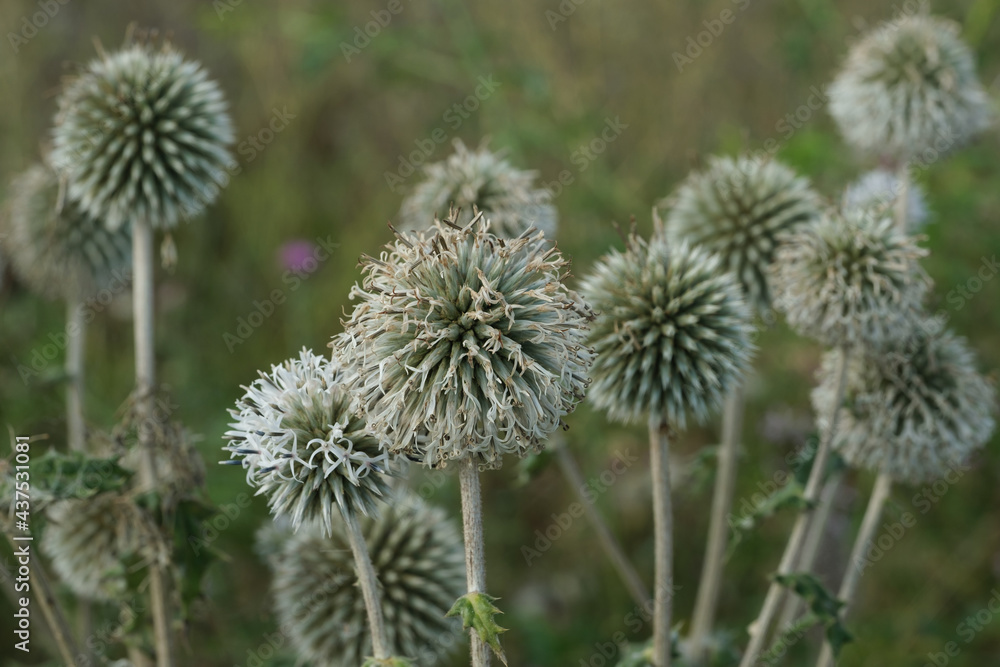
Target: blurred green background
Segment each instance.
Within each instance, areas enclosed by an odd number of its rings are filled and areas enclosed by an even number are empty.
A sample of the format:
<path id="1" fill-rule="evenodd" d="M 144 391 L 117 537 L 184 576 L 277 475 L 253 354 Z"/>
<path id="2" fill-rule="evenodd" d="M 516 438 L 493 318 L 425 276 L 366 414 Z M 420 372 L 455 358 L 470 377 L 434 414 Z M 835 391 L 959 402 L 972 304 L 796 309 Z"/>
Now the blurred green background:
<path id="1" fill-rule="evenodd" d="M 404 161 L 438 161 L 451 152 L 451 137 L 476 145 L 485 137 L 552 186 L 560 216 L 559 244 L 580 276 L 618 237 L 610 223 L 635 215 L 640 232 L 649 233 L 651 206 L 710 154 L 760 150 L 770 138 L 780 145 L 777 157 L 802 171 L 831 199 L 868 166 L 843 146 L 826 112 L 799 109 L 829 82 L 852 40 L 904 4 L 881 0 L 606 2 L 602 0 L 479 2 L 401 0 L 400 11 L 366 43 L 355 38 L 389 3 L 215 0 L 144 3 L 70 0 L 25 42 L 10 39 L 41 6 L 24 0 L 0 3 L 4 42 L 0 47 L 0 175 L 5 183 L 46 148 L 59 82 L 95 55 L 94 40 L 110 50 L 120 44 L 129 23 L 158 31 L 209 69 L 228 95 L 237 129 L 239 172 L 206 215 L 174 232 L 180 259 L 175 272 L 158 271 L 157 350 L 161 381 L 171 386 L 180 419 L 202 436 L 211 498 L 221 505 L 248 491 L 241 471 L 218 467 L 229 408 L 256 374 L 307 346 L 320 352 L 340 326 L 361 253 L 375 253 L 391 236 L 386 225 L 419 173 L 389 187 Z M 896 488 L 886 522 L 910 510 L 918 522 L 866 573 L 851 627 L 857 635 L 840 662 L 847 666 L 924 665 L 951 640 L 962 650 L 947 665 L 1000 665 L 1000 617 L 970 637 L 958 626 L 1000 590 L 1000 455 L 996 436 L 969 473 L 922 514 L 913 502 L 920 489 Z M 645 640 L 649 629 L 626 622 L 635 605 L 598 549 L 588 526 L 580 519 L 528 568 L 521 553 L 575 498 L 554 465 L 520 488 L 513 460 L 501 471 L 484 474 L 490 591 L 502 598 L 509 663 L 517 667 L 601 665 L 599 647 L 618 633 Z M 953 329 L 970 339 L 986 372 L 1000 368 L 1000 281 L 989 280 L 959 308 L 946 298 L 1000 250 L 1000 145 L 995 131 L 919 174 L 932 210 L 925 265 L 937 284 L 931 308 L 945 312 Z M 269 572 L 252 551 L 253 531 L 268 519 L 264 500 L 255 498 L 215 542 L 232 559 L 209 572 L 207 594 L 186 637 L 184 665 L 241 666 L 275 628 L 268 591 Z M 756 376 L 751 380 L 737 505 L 770 481 L 811 427 L 808 394 L 822 349 L 778 324 L 761 334 Z M 63 327 L 64 307 L 37 299 L 9 278 L 0 293 L 0 424 L 19 434 L 47 433 L 56 446 L 64 441 L 63 393 L 54 376 L 62 355 L 39 377 L 23 382 L 16 369 Z M 570 416 L 568 439 L 589 479 L 608 469 L 616 452 L 630 450 L 641 458 L 596 501 L 647 582 L 652 579 L 650 494 L 644 432 L 612 425 L 586 406 Z M 676 619 L 687 620 L 695 599 L 711 494 L 711 472 L 692 464 L 703 447 L 716 441 L 717 423 L 689 429 L 677 444 Z M 88 418 L 94 427 L 108 428 L 132 386 L 132 342 L 127 292 L 95 320 L 88 339 Z M 743 642 L 743 627 L 755 616 L 791 525 L 787 514 L 773 518 L 739 548 L 727 567 L 719 621 Z M 1000 86 L 1000 3 L 996 0 L 937 2 L 933 9 L 958 21 L 978 60 L 980 76 L 996 98 Z M 873 478 L 857 473 L 842 491 L 821 566 L 827 576 L 841 572 Z M 280 262 L 280 247 L 297 239 L 336 245 L 329 258 L 307 276 L 290 276 Z M 284 300 L 243 339 L 237 327 L 277 292 Z M 10 613 L 0 602 L 0 664 L 11 657 Z M 457 485 L 451 479 L 429 497 L 458 515 Z M 784 664 L 811 664 L 815 635 L 795 646 Z M 704 31 L 701 50 L 680 67 L 674 61 Z M 287 120 L 280 132 L 260 135 L 278 113 Z M 610 122 L 622 128 L 609 142 L 595 142 Z M 725 9 L 736 18 L 728 25 L 717 21 Z M 469 664 L 461 650 L 451 664 Z"/>

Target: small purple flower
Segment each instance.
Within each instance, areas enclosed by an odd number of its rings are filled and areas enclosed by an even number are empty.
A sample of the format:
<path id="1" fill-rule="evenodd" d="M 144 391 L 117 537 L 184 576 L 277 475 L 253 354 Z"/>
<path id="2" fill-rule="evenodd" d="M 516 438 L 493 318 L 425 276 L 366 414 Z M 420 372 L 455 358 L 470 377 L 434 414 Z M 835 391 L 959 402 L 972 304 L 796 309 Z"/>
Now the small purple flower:
<path id="1" fill-rule="evenodd" d="M 281 247 L 279 252 L 282 268 L 297 273 L 309 274 L 315 271 L 319 266 L 317 255 L 318 248 L 312 242 L 302 239 L 297 239 L 286 243 Z"/>

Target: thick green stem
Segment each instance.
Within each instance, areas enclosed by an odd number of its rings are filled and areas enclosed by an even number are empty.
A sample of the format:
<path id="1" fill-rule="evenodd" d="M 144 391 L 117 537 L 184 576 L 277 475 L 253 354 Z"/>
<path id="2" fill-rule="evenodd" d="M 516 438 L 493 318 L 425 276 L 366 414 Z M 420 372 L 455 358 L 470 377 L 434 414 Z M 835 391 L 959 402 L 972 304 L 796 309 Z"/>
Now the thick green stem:
<path id="1" fill-rule="evenodd" d="M 364 537 L 356 516 L 352 511 L 344 511 L 343 514 L 348 531 L 349 540 L 353 555 L 359 583 L 367 612 L 373 645 L 374 659 L 383 660 L 390 656 L 390 652 L 382 610 L 382 605 L 379 598 L 377 578 Z"/>
<path id="2" fill-rule="evenodd" d="M 460 463 L 460 481 L 468 592 L 486 593 L 486 565 L 483 529 L 483 515 L 478 465 L 473 458 L 468 457 Z M 470 628 L 472 667 L 489 667 L 491 660 L 490 648 L 480 637 L 475 628 Z"/>
<path id="3" fill-rule="evenodd" d="M 671 624 L 673 585 L 672 567 L 673 563 L 673 525 L 669 460 L 669 431 L 667 425 L 656 419 L 651 419 L 649 423 L 650 439 L 650 465 L 653 489 L 655 576 L 652 667 L 671 667 Z"/>

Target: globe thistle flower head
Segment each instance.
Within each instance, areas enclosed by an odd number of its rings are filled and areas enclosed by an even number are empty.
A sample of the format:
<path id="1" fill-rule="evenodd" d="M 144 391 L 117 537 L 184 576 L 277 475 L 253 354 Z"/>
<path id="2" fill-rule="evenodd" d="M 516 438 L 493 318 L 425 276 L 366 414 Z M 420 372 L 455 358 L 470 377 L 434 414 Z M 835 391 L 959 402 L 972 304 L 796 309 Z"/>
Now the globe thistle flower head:
<path id="1" fill-rule="evenodd" d="M 227 147 L 232 143 L 233 131 L 221 90 L 198 63 L 186 59 L 172 47 L 135 44 L 92 61 L 77 78 L 69 82 L 59 99 L 54 131 L 53 161 L 67 181 L 69 198 L 77 200 L 84 211 L 114 230 L 129 220 L 144 219 L 156 228 L 171 228 L 181 220 L 195 216 L 217 198 L 219 187 L 227 181 L 226 167 L 233 161 Z"/>
<path id="2" fill-rule="evenodd" d="M 886 169 L 875 169 L 863 175 L 847 187 L 843 196 L 842 209 L 870 209 L 872 214 L 892 216 L 895 212 L 895 207 L 902 188 L 898 175 Z M 906 214 L 907 232 L 914 233 L 919 231 L 927 220 L 929 213 L 924 194 L 918 183 L 911 181 L 906 185 Z"/>
<path id="3" fill-rule="evenodd" d="M 457 644 L 462 629 L 445 616 L 455 599 L 465 593 L 464 546 L 457 528 L 439 509 L 429 507 L 414 497 L 397 498 L 378 518 L 363 518 L 360 524 L 377 576 L 390 653 L 409 658 L 421 667 L 439 665 L 447 656 L 447 648 Z M 273 587 L 279 624 L 287 629 L 290 642 L 300 656 L 317 665 L 360 665 L 372 651 L 366 613 L 343 520 L 336 521 L 331 538 L 324 537 L 315 523 L 308 523 L 286 542 L 281 557 L 277 559 Z"/>
<path id="4" fill-rule="evenodd" d="M 689 412 L 702 422 L 716 409 L 729 389 L 741 379 L 749 365 L 752 348 L 750 314 L 737 278 L 725 270 L 719 257 L 699 247 L 671 243 L 660 228 L 648 242 L 632 233 L 625 251 L 613 250 L 601 259 L 582 284 L 582 292 L 598 313 L 589 339 L 596 352 L 590 398 L 597 407 L 607 411 L 610 418 L 631 423 L 645 416 L 683 427 Z"/>
<path id="5" fill-rule="evenodd" d="M 592 352 L 583 344 L 592 312 L 564 283 L 567 262 L 542 233 L 531 228 L 515 239 L 504 240 L 492 234 L 481 214 L 463 228 L 446 219 L 427 232 L 402 234 L 376 258 L 364 257 L 364 284 L 353 288 L 350 296 L 359 301 L 345 327 L 345 332 L 334 340 L 335 354 L 346 360 L 369 425 L 392 451 L 431 467 L 471 456 L 483 467 L 499 467 L 504 453 L 522 457 L 537 450 L 585 394 Z"/>
<path id="6" fill-rule="evenodd" d="M 425 179 L 404 199 L 398 217 L 399 228 L 405 231 L 418 231 L 430 228 L 434 220 L 448 215 L 452 207 L 460 210 L 457 216 L 451 216 L 454 223 L 466 226 L 480 210 L 491 222 L 491 232 L 502 238 L 515 238 L 532 226 L 553 238 L 556 230 L 557 214 L 549 191 L 535 186 L 536 172 L 516 169 L 501 154 L 492 152 L 483 146 L 476 150 L 469 150 L 461 141 L 455 140 L 455 153 L 442 162 L 427 165 L 424 169 Z"/>
<path id="7" fill-rule="evenodd" d="M 990 124 L 993 116 L 989 98 L 977 78 L 973 56 L 960 37 L 958 25 L 948 20 L 920 14 L 904 17 L 868 34 L 852 47 L 840 72 L 829 88 L 830 111 L 846 141 L 861 152 L 880 153 L 902 162 L 931 150 L 937 155 L 963 143 Z"/>
<path id="8" fill-rule="evenodd" d="M 368 514 L 376 511 L 376 501 L 388 491 L 386 477 L 390 472 L 387 452 L 357 415 L 356 402 L 345 386 L 343 367 L 304 348 L 299 357 L 274 367 L 245 389 L 245 393 L 230 413 L 235 420 L 226 434 L 231 460 L 223 463 L 241 464 L 247 471 L 247 483 L 258 488 L 257 494 L 266 495 L 273 515 L 287 517 L 296 531 L 305 520 L 314 519 L 328 530 L 336 515 L 335 510 Z"/>
<path id="9" fill-rule="evenodd" d="M 657 205 L 667 211 L 665 230 L 672 243 L 689 242 L 719 256 L 725 268 L 738 277 L 749 304 L 760 312 L 770 308 L 770 291 L 767 272 L 775 250 L 783 237 L 800 226 L 814 221 L 820 214 L 820 200 L 807 180 L 779 162 L 740 158 L 717 157 L 711 159 L 706 170 L 691 174 L 677 190 Z"/>
<path id="10" fill-rule="evenodd" d="M 92 296 L 117 276 L 129 273 L 131 262 L 131 230 L 126 226 L 110 231 L 75 203 L 64 199 L 56 173 L 47 166 L 39 164 L 30 168 L 13 181 L 6 216 L 6 250 L 11 258 L 16 275 L 35 292 L 49 298 L 82 299 Z"/>
<path id="11" fill-rule="evenodd" d="M 845 403 L 832 444 L 849 464 L 883 472 L 900 482 L 921 483 L 938 479 L 952 469 L 965 463 L 972 452 L 984 445 L 994 431 L 995 387 L 976 371 L 974 358 L 965 341 L 946 332 L 933 333 L 926 324 L 913 335 L 895 340 L 877 356 L 855 356 L 848 364 Z M 832 411 L 841 352 L 833 351 L 825 355 L 819 376 L 821 381 L 811 396 L 823 430 L 828 428 L 828 416 Z"/>
<path id="12" fill-rule="evenodd" d="M 917 246 L 915 239 L 897 231 L 893 219 L 889 216 L 862 209 L 847 209 L 839 213 L 828 213 L 818 222 L 794 234 L 778 249 L 772 272 L 776 306 L 784 312 L 790 325 L 800 333 L 834 347 L 863 345 L 873 347 L 906 333 L 912 325 L 930 281 L 917 260 L 927 252 Z"/>

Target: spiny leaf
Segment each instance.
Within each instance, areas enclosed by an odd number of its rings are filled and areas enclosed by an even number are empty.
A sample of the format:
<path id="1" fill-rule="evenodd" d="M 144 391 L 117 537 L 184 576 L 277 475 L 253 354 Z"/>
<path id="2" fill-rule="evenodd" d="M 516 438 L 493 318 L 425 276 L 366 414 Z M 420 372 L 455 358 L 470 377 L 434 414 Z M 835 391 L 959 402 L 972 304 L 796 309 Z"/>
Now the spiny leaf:
<path id="1" fill-rule="evenodd" d="M 750 531 L 755 528 L 759 521 L 770 517 L 781 509 L 788 507 L 798 510 L 808 509 L 812 506 L 805 497 L 803 484 L 793 478 L 769 495 L 759 505 L 755 503 L 752 511 L 749 515 L 738 517 L 730 515 L 729 522 L 732 533 L 727 554 L 727 559 L 734 553 L 736 548 Z"/>
<path id="2" fill-rule="evenodd" d="M 503 613 L 492 603 L 498 599 L 485 593 L 477 592 L 471 592 L 458 599 L 445 617 L 459 616 L 463 624 L 463 629 L 474 629 L 482 640 L 491 647 L 494 652 L 504 665 L 508 664 L 505 654 L 500 644 L 499 635 L 508 630 L 499 626 L 494 619 L 495 615 Z"/>
<path id="3" fill-rule="evenodd" d="M 114 458 L 97 458 L 78 452 L 63 453 L 50 450 L 33 463 L 32 482 L 41 491 L 54 500 L 86 499 L 103 492 L 118 490 L 124 486 L 132 476 L 131 472 L 121 467 Z"/>

